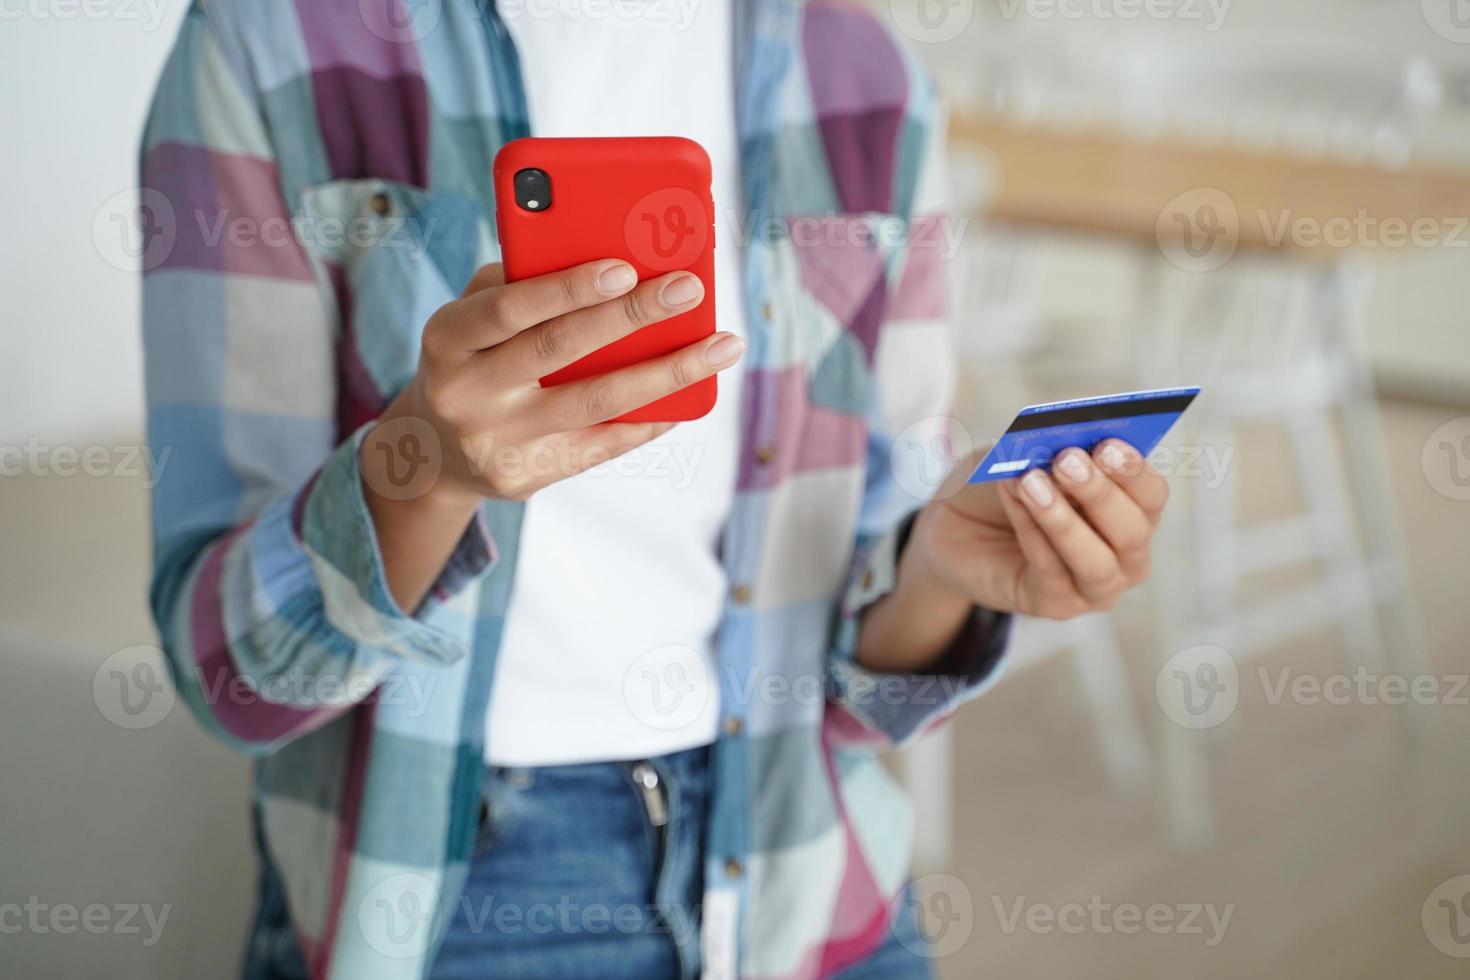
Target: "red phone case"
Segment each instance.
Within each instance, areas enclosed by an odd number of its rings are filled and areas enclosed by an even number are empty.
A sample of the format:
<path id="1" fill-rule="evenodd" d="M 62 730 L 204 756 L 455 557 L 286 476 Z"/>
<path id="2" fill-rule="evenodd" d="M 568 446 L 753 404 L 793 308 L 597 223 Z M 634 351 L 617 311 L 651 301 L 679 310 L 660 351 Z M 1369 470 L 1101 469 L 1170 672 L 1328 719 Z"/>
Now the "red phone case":
<path id="1" fill-rule="evenodd" d="M 594 376 L 672 352 L 714 333 L 714 210 L 711 195 L 711 166 L 706 151 L 693 140 L 675 137 L 595 138 L 531 138 L 511 140 L 498 151 L 493 165 L 498 230 L 506 279 L 513 282 L 597 259 L 621 258 L 633 265 L 640 281 L 682 268 L 701 278 L 705 296 L 699 307 L 641 329 L 539 380 L 547 387 Z M 718 384 L 713 376 L 624 415 L 615 421 L 684 421 L 704 416 L 715 404 Z M 518 206 L 512 181 L 517 171 L 536 167 L 548 174 L 551 204 L 543 210 L 530 211 Z"/>

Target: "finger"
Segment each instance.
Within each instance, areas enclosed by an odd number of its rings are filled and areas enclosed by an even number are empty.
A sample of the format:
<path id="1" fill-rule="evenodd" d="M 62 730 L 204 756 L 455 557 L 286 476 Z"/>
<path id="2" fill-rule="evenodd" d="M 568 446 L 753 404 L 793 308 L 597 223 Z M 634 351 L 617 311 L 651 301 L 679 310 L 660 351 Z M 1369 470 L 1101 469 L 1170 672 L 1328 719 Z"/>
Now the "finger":
<path id="1" fill-rule="evenodd" d="M 488 288 L 504 284 L 505 280 L 503 266 L 499 263 L 491 263 L 482 266 L 476 271 L 469 282 L 461 293 L 461 298 L 468 296 Z"/>
<path id="2" fill-rule="evenodd" d="M 527 490 L 534 490 L 584 472 L 641 446 L 671 430 L 678 423 L 664 422 L 660 423 L 612 423 L 559 434 L 534 442 L 514 458 L 500 461 L 500 476 Z"/>
<path id="3" fill-rule="evenodd" d="M 1115 439 L 1108 439 L 1095 448 L 1093 454 L 1094 461 L 1142 510 L 1153 527 L 1157 526 L 1170 494 L 1168 481 L 1128 443 Z"/>
<path id="4" fill-rule="evenodd" d="M 745 343 L 732 334 L 721 332 L 672 353 L 593 378 L 545 389 L 538 417 L 549 432 L 567 432 L 608 421 L 686 387 L 735 364 L 744 352 Z"/>
<path id="5" fill-rule="evenodd" d="M 471 352 L 493 347 L 535 325 L 573 311 L 600 303 L 624 294 L 636 285 L 636 273 L 629 264 L 620 260 L 609 259 L 586 263 L 564 270 L 515 282 L 488 286 L 449 304 L 431 320 L 425 331 L 425 344 L 444 351 Z M 487 282 L 492 274 L 486 273 Z"/>
<path id="6" fill-rule="evenodd" d="M 1033 614 L 1062 618 L 1090 608 L 1090 603 L 1077 591 L 1069 569 L 1021 502 L 1015 481 L 1005 481 L 1001 486 L 1000 501 L 1031 572 L 1018 583 L 1018 610 Z"/>
<path id="7" fill-rule="evenodd" d="M 1018 543 L 1030 567 L 1044 576 L 1057 577 L 1071 591 L 1072 587 L 1070 572 L 1045 535 L 1017 497 L 1014 480 L 1001 483 L 1000 501 L 1004 512 L 1010 522 Z"/>
<path id="8" fill-rule="evenodd" d="M 1053 480 L 1043 470 L 1033 470 L 1020 480 L 1020 500 L 1068 568 L 1079 593 L 1093 603 L 1107 602 L 1116 597 L 1123 583 L 1123 574 L 1116 554 L 1058 490 Z"/>
<path id="9" fill-rule="evenodd" d="M 689 272 L 675 272 L 645 282 L 618 298 L 560 316 L 527 330 L 503 345 L 496 355 L 509 358 L 509 370 L 520 378 L 539 378 L 558 370 L 607 345 L 649 325 L 694 309 L 703 301 L 705 293 L 701 280 Z"/>
<path id="10" fill-rule="evenodd" d="M 1078 503 L 1094 529 L 1112 548 L 1125 574 L 1131 580 L 1143 571 L 1148 562 L 1148 545 L 1154 528 L 1137 502 L 1095 465 L 1091 457 L 1080 449 L 1070 448 L 1059 455 L 1052 470 L 1057 483 L 1070 498 Z"/>
<path id="11" fill-rule="evenodd" d="M 593 426 L 567 433 L 561 437 L 572 452 L 578 472 L 589 469 L 609 460 L 619 457 L 656 439 L 674 428 L 679 423 L 671 422 L 653 423 L 610 423 Z"/>

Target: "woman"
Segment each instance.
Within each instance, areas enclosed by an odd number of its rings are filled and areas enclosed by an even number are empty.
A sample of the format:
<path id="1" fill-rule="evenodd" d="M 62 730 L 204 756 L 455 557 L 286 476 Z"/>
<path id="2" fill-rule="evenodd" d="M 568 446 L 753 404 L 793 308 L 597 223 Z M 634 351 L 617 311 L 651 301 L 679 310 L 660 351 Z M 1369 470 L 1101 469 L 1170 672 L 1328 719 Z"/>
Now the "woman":
<path id="1" fill-rule="evenodd" d="M 922 733 L 994 680 L 1012 612 L 1063 618 L 1108 606 L 1147 573 L 1149 540 L 1167 494 L 1163 480 L 1124 445 L 1070 453 L 1017 487 L 963 486 L 963 466 L 932 502 L 916 499 L 925 443 L 941 431 L 952 387 L 942 289 L 939 158 L 943 128 L 925 76 L 868 13 L 845 0 L 501 5 L 202 0 L 189 13 L 157 94 L 143 144 L 143 186 L 169 235 L 144 284 L 151 441 L 174 451 L 155 493 L 154 609 L 180 691 L 213 732 L 256 757 L 262 897 L 245 969 L 250 977 L 927 977 L 924 945 L 903 892 L 913 820 L 874 753 Z M 709 300 L 687 272 L 639 283 L 616 257 L 507 286 L 495 261 L 489 162 L 500 143 L 533 130 L 539 135 L 685 135 L 710 151 L 721 226 L 715 336 L 663 359 L 577 385 L 541 390 L 535 379 L 609 341 Z M 709 417 L 676 426 L 607 423 L 626 410 L 717 372 L 721 396 Z"/>

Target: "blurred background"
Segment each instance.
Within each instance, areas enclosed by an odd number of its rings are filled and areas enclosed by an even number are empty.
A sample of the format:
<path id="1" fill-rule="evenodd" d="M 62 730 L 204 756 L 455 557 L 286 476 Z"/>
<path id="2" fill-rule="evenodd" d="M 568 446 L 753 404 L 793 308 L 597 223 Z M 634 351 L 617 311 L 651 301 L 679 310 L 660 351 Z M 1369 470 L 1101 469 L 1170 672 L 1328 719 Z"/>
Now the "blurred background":
<path id="1" fill-rule="evenodd" d="M 931 66 L 951 102 L 951 177 L 956 190 L 961 418 L 975 440 L 1002 430 L 1018 405 L 1147 386 L 1201 383 L 1207 390 L 1157 462 L 1171 474 L 1177 500 L 1161 533 L 1154 583 L 1110 615 L 1063 626 L 1024 623 L 1008 679 L 942 734 L 894 761 L 924 814 L 918 857 L 923 912 L 945 977 L 1450 978 L 1470 972 L 1470 501 L 1470 9 L 1465 0 L 883 0 L 874 4 Z M 134 156 L 145 105 L 185 4 L 172 0 L 75 4 L 41 0 L 0 10 L 0 132 L 7 134 L 0 373 L 0 770 L 0 902 L 167 908 L 167 919 L 108 929 L 0 929 L 0 960 L 8 976 L 198 977 L 215 975 L 221 949 L 238 950 L 251 904 L 247 762 L 210 741 L 165 691 L 147 704 L 119 701 L 115 685 L 164 679 L 144 601 L 148 562 L 137 281 L 121 233 L 135 211 Z"/>

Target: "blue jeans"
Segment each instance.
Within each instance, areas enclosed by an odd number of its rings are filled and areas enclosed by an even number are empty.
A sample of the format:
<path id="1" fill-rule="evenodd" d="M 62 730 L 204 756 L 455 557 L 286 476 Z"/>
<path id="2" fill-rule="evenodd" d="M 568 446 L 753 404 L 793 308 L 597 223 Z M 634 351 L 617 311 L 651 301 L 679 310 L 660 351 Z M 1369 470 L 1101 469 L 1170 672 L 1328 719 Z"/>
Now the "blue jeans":
<path id="1" fill-rule="evenodd" d="M 478 840 L 468 877 L 432 968 L 431 980 L 508 979 L 691 980 L 699 975 L 699 913 L 702 894 L 703 836 L 709 787 L 708 750 L 700 748 L 641 762 L 487 769 Z M 261 906 L 246 963 L 245 980 L 279 980 L 306 976 L 286 919 L 278 880 L 267 862 L 263 873 Z M 902 901 L 888 941 L 867 960 L 840 973 L 839 980 L 932 980 L 912 902 Z"/>

